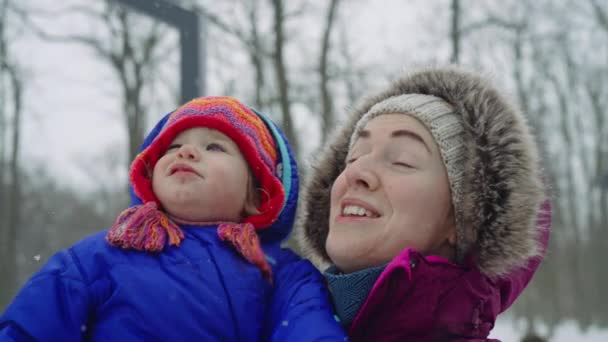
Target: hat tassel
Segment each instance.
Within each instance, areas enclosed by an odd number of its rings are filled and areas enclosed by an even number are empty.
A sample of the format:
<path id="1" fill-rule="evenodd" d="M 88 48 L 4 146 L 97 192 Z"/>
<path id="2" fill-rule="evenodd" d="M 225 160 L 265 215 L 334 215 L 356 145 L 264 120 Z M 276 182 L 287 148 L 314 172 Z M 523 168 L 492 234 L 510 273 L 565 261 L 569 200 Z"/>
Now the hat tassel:
<path id="1" fill-rule="evenodd" d="M 251 223 L 224 223 L 219 225 L 217 231 L 219 236 L 222 240 L 231 242 L 235 249 L 247 260 L 258 267 L 262 273 L 263 278 L 270 282 L 272 285 L 272 271 L 266 259 L 257 234 L 254 227 Z"/>
<path id="2" fill-rule="evenodd" d="M 184 237 L 183 231 L 174 223 L 160 210 L 155 202 L 149 202 L 143 205 L 139 205 L 128 208 L 121 213 L 107 234 L 106 239 L 111 245 L 125 249 L 133 249 L 141 251 L 158 252 L 163 250 L 168 236 L 170 245 L 175 246 L 179 246 Z"/>

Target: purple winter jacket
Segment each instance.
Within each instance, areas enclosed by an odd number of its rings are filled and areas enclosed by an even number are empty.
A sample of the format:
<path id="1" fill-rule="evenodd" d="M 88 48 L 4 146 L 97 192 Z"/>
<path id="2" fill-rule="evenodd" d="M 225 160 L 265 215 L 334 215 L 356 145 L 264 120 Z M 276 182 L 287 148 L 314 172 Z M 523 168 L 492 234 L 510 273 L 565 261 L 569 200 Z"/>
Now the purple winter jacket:
<path id="1" fill-rule="evenodd" d="M 517 297 L 521 294 L 540 264 L 542 257 L 532 258 L 525 267 L 517 269 L 506 276 L 493 280 L 479 272 L 478 268 L 454 264 L 440 257 L 434 256 L 425 257 L 414 250 L 408 248 L 392 260 L 375 283 L 366 301 L 355 318 L 349 330 L 350 341 L 455 341 L 498 341 L 487 338 L 498 315 L 510 307 Z M 541 208 L 537 223 L 540 236 L 539 240 L 545 250 L 548 243 L 551 220 L 551 203 L 546 199 Z"/>

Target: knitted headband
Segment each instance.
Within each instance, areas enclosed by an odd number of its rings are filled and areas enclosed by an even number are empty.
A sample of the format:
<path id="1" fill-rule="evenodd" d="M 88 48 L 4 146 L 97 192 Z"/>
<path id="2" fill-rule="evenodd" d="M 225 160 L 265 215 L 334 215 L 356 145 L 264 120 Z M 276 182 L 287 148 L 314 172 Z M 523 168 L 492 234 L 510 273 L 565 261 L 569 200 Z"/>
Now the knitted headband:
<path id="1" fill-rule="evenodd" d="M 268 227 L 277 219 L 283 204 L 284 198 L 283 188 L 276 174 L 277 152 L 273 138 L 262 120 L 251 110 L 233 98 L 227 97 L 203 97 L 192 100 L 180 107 L 170 116 L 162 130 L 152 143 L 135 158 L 131 166 L 130 180 L 136 194 L 144 203 L 154 201 L 160 206 L 159 202 L 152 190 L 150 171 L 166 150 L 175 137 L 184 130 L 194 127 L 205 127 L 220 131 L 235 142 L 245 158 L 261 188 L 259 209 L 260 214 L 247 217 L 242 221 L 251 223 L 258 229 Z"/>
<path id="2" fill-rule="evenodd" d="M 436 96 L 420 94 L 405 94 L 388 98 L 372 106 L 368 112 L 363 115 L 356 125 L 350 141 L 349 150 L 351 149 L 359 133 L 370 120 L 384 114 L 404 114 L 413 116 L 421 122 L 430 132 L 437 144 L 446 169 L 450 186 L 452 201 L 456 214 L 457 225 L 456 230 L 458 242 L 464 240 L 464 231 L 458 222 L 462 208 L 463 199 L 462 188 L 463 183 L 466 153 L 466 147 L 464 141 L 464 128 L 461 116 L 455 112 L 453 106 L 444 100 Z M 458 250 L 461 244 L 457 244 L 457 254 L 464 251 Z"/>

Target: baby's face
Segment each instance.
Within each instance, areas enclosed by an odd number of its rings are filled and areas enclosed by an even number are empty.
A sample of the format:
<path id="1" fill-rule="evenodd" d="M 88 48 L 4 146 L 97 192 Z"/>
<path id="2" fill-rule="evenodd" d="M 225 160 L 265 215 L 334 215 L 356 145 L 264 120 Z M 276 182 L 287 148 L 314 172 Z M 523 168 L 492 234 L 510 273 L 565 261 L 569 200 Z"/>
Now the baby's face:
<path id="1" fill-rule="evenodd" d="M 402 114 L 382 115 L 369 121 L 349 152 L 346 167 L 334 182 L 331 193 L 329 232 L 326 242 L 326 249 L 333 263 L 344 272 L 351 272 L 387 263 L 405 248 L 412 247 L 423 253 L 443 256 L 448 258 L 455 240 L 454 219 L 448 178 L 439 150 L 430 133 L 423 124 L 411 116 Z"/>
<path id="2" fill-rule="evenodd" d="M 163 156 L 159 159 L 154 168 L 152 178 L 153 190 L 166 212 L 171 216 L 185 221 L 204 222 L 226 221 L 237 222 L 241 220 L 246 203 L 250 175 L 247 162 L 235 142 L 219 131 L 201 127 L 195 127 L 184 131 L 177 135 Z"/>

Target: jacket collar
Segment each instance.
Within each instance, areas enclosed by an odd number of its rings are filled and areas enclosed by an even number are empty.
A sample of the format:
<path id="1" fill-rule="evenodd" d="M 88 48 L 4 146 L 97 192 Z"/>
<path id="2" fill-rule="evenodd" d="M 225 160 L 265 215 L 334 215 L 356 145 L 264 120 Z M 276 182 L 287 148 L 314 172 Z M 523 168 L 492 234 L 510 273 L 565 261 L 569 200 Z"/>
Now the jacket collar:
<path id="1" fill-rule="evenodd" d="M 446 338 L 450 336 L 469 336 L 481 338 L 487 337 L 499 312 L 500 293 L 492 281 L 473 267 L 458 265 L 436 256 L 424 256 L 412 249 L 407 249 L 391 261 L 375 283 L 367 299 L 350 327 L 349 335 L 353 341 L 364 340 L 379 340 L 421 336 L 430 340 Z"/>

